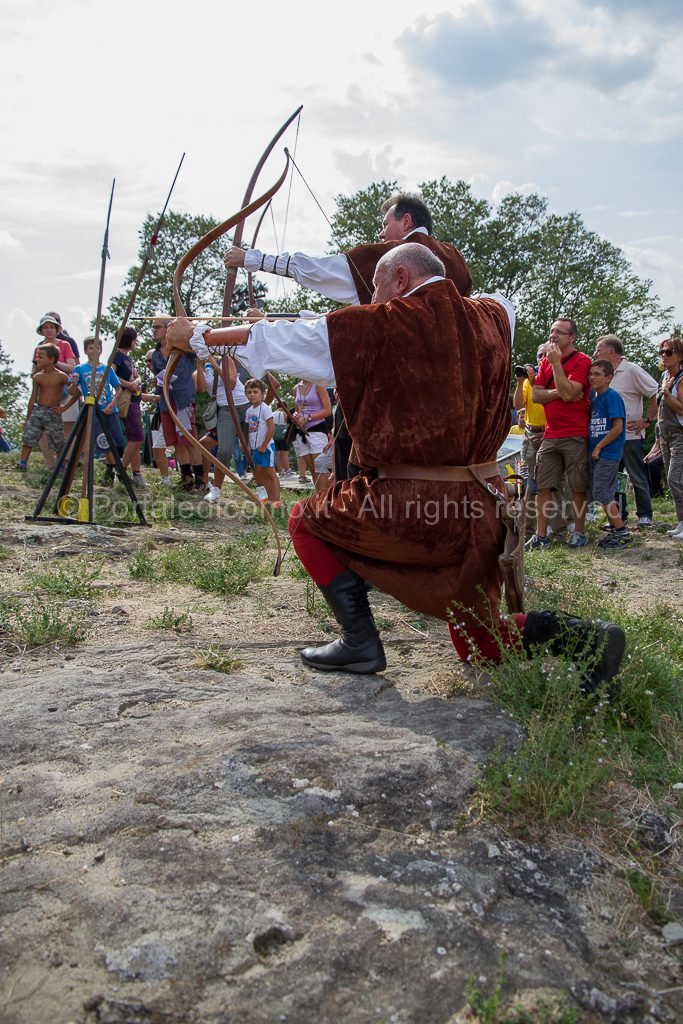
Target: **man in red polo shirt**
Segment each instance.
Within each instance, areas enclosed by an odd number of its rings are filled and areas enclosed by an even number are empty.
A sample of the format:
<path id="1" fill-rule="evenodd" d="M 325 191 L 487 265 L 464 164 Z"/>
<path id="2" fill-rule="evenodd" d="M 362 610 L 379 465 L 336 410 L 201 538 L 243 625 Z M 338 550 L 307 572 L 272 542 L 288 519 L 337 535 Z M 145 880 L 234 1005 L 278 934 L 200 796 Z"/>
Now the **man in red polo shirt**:
<path id="1" fill-rule="evenodd" d="M 576 323 L 568 318 L 561 318 L 552 323 L 545 357 L 541 363 L 532 392 L 532 400 L 545 408 L 546 427 L 537 458 L 537 533 L 527 542 L 527 549 L 534 550 L 549 547 L 551 541 L 547 536 L 548 516 L 552 503 L 552 491 L 560 492 L 563 476 L 566 472 L 574 510 L 575 531 L 567 543 L 571 548 L 580 548 L 588 543 L 584 530 L 587 503 L 588 475 L 587 439 L 590 414 L 590 389 L 588 380 L 592 359 L 575 348 L 577 333 Z"/>

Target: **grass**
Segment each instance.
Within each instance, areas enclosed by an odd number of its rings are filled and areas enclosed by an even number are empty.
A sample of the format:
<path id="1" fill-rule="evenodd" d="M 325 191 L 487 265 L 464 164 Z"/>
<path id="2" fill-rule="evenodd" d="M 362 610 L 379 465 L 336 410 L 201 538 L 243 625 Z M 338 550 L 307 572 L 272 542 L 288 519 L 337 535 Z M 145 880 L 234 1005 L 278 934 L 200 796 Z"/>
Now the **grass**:
<path id="1" fill-rule="evenodd" d="M 64 601 L 54 600 L 47 604 L 41 599 L 32 598 L 28 601 L 3 597 L 0 601 L 0 637 L 14 645 L 28 649 L 32 649 L 49 644 L 59 643 L 65 646 L 72 646 L 83 640 L 89 631 L 89 623 L 87 619 L 87 607 L 77 609 L 66 606 Z"/>
<path id="2" fill-rule="evenodd" d="M 34 571 L 29 576 L 29 584 L 32 589 L 42 591 L 49 595 L 77 599 L 90 600 L 97 592 L 93 585 L 99 578 L 104 562 L 104 558 L 100 557 L 94 559 L 77 559 L 70 561 L 63 561 L 43 571 Z"/>
<path id="3" fill-rule="evenodd" d="M 501 952 L 493 990 L 488 996 L 475 984 L 473 978 L 469 978 L 465 985 L 465 1000 L 477 1024 L 577 1024 L 580 1018 L 580 1012 L 569 1003 L 565 994 L 559 993 L 557 999 L 552 1001 L 545 999 L 538 1002 L 532 1008 L 514 1006 L 514 999 L 509 999 L 504 995 L 506 955 Z"/>
<path id="4" fill-rule="evenodd" d="M 566 660 L 539 650 L 528 660 L 504 650 L 500 664 L 487 669 L 494 699 L 527 731 L 527 743 L 509 756 L 499 756 L 489 764 L 486 774 L 487 797 L 495 813 L 520 814 L 541 822 L 563 817 L 580 820 L 600 814 L 609 781 L 624 780 L 637 788 L 647 789 L 655 799 L 671 794 L 671 786 L 682 779 L 683 767 L 683 741 L 680 728 L 683 711 L 679 666 L 683 663 L 683 616 L 663 603 L 643 612 L 627 613 L 617 599 L 587 578 L 580 564 L 565 564 L 565 552 L 555 549 L 544 553 L 533 564 L 535 579 L 529 595 L 531 607 L 565 608 L 580 616 L 608 619 L 622 624 L 627 636 L 627 652 L 619 678 L 620 690 L 612 699 L 600 694 L 583 699 L 578 692 L 580 674 L 588 668 L 585 657 Z"/>
<path id="5" fill-rule="evenodd" d="M 187 613 L 180 612 L 180 613 L 175 612 L 167 606 L 161 616 L 151 617 L 144 623 L 144 628 L 162 631 L 171 631 L 179 634 L 192 632 L 194 625 L 192 617 Z"/>
<path id="6" fill-rule="evenodd" d="M 11 552 L 11 548 L 6 545 L 0 544 L 0 560 L 4 560 L 10 557 Z"/>
<path id="7" fill-rule="evenodd" d="M 185 543 L 158 554 L 147 551 L 137 552 L 131 560 L 129 571 L 132 578 L 151 582 L 173 582 L 194 586 L 201 591 L 225 595 L 242 593 L 250 583 L 263 577 L 268 570 L 265 548 L 266 537 L 262 534 L 252 534 L 235 543 L 230 542 L 211 545 L 202 543 Z"/>
<path id="8" fill-rule="evenodd" d="M 216 645 L 211 645 L 196 652 L 195 657 L 195 663 L 201 668 L 212 670 L 224 674 L 230 674 L 243 668 L 244 664 L 240 658 L 235 656 L 232 650 L 225 651 Z"/>
<path id="9" fill-rule="evenodd" d="M 486 765 L 476 800 L 490 816 L 518 834 L 542 834 L 552 825 L 582 835 L 588 834 L 626 872 L 626 881 L 652 920 L 663 920 L 667 904 L 661 895 L 672 870 L 666 857 L 652 858 L 627 825 L 628 809 L 646 803 L 674 820 L 683 808 L 681 793 L 672 787 L 683 779 L 683 690 L 681 684 L 683 657 L 683 616 L 679 610 L 664 603 L 632 612 L 625 609 L 619 587 L 606 589 L 586 574 L 586 563 L 564 548 L 555 547 L 527 559 L 527 571 L 533 576 L 527 593 L 528 609 L 562 609 L 581 617 L 611 620 L 623 626 L 628 641 L 614 695 L 599 693 L 583 698 L 579 691 L 581 676 L 590 668 L 586 655 L 553 656 L 540 647 L 528 659 L 501 648 L 501 664 L 485 666 L 488 690 L 493 700 L 525 730 L 526 740 L 512 752 L 499 752 Z"/>
<path id="10" fill-rule="evenodd" d="M 650 873 L 640 870 L 629 869 L 622 872 L 625 881 L 640 903 L 644 911 L 656 925 L 663 926 L 672 919 L 667 905 L 660 892 L 655 879 Z"/>
<path id="11" fill-rule="evenodd" d="M 317 586 L 311 578 L 306 575 L 306 582 L 305 605 L 307 614 L 316 619 L 320 628 L 325 632 L 334 632 L 331 622 L 331 611 L 329 606 Z"/>

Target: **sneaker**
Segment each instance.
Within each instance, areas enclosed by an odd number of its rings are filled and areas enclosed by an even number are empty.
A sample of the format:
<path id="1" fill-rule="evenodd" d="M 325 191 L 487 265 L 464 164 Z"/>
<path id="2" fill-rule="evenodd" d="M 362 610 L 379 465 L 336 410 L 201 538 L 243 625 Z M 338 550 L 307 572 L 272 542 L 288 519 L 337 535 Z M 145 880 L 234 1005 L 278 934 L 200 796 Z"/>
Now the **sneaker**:
<path id="1" fill-rule="evenodd" d="M 162 476 L 160 480 L 161 486 L 167 487 L 171 487 L 172 486 L 172 482 L 169 476 L 164 477 Z"/>
<path id="2" fill-rule="evenodd" d="M 144 489 L 147 485 L 141 472 L 133 473 L 133 483 L 140 488 Z"/>
<path id="3" fill-rule="evenodd" d="M 674 537 L 683 531 L 683 520 L 677 524 L 677 526 L 672 529 L 666 531 L 669 536 Z"/>
<path id="4" fill-rule="evenodd" d="M 634 539 L 627 529 L 614 529 L 603 537 L 598 543 L 599 548 L 608 549 L 620 548 L 630 546 L 634 543 Z"/>
<path id="5" fill-rule="evenodd" d="M 613 528 L 610 523 L 607 523 L 601 526 L 601 530 L 607 533 L 608 533 L 612 532 Z"/>
<path id="6" fill-rule="evenodd" d="M 640 516 L 638 519 L 638 528 L 649 528 L 653 526 L 653 520 L 651 516 Z"/>
<path id="7" fill-rule="evenodd" d="M 551 543 L 548 537 L 542 537 L 535 533 L 525 545 L 525 551 L 531 551 L 551 548 Z"/>
<path id="8" fill-rule="evenodd" d="M 598 518 L 597 510 L 597 506 L 592 503 L 589 507 L 585 517 L 585 521 L 592 523 L 596 522 Z"/>
<path id="9" fill-rule="evenodd" d="M 302 476 L 300 475 L 298 479 L 299 484 L 303 484 L 307 483 L 307 478 L 306 476 Z"/>
<path id="10" fill-rule="evenodd" d="M 583 533 L 575 531 L 571 536 L 567 543 L 567 547 L 574 549 L 582 548 L 588 544 L 588 537 Z"/>
<path id="11" fill-rule="evenodd" d="M 212 485 L 202 500 L 210 504 L 217 503 L 221 496 L 221 492 L 219 488 Z"/>
<path id="12" fill-rule="evenodd" d="M 26 472 L 27 470 L 27 463 L 21 461 L 16 464 L 16 469 L 21 472 Z"/>

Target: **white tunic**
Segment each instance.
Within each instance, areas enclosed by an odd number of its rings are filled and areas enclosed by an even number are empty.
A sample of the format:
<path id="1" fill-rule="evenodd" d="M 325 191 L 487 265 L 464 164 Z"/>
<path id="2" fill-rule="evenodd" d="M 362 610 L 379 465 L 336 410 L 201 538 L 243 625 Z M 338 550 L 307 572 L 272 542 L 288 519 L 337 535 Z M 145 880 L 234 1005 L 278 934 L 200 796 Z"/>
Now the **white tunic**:
<path id="1" fill-rule="evenodd" d="M 328 387 L 334 386 L 335 380 L 331 357 L 326 317 L 322 316 L 315 319 L 304 318 L 294 321 L 279 320 L 274 322 L 263 320 L 252 325 L 247 343 L 237 348 L 236 360 L 256 378 L 262 378 L 268 370 L 284 373 Z M 190 343 L 196 354 L 202 359 L 209 355 L 203 339 L 204 332 L 210 329 L 208 325 L 196 323 Z M 510 321 L 511 337 L 514 337 L 515 317 L 514 308 L 508 299 L 497 293 L 479 296 L 495 300 L 504 308 Z M 443 280 L 435 276 L 401 298 L 406 298 L 418 289 Z"/>

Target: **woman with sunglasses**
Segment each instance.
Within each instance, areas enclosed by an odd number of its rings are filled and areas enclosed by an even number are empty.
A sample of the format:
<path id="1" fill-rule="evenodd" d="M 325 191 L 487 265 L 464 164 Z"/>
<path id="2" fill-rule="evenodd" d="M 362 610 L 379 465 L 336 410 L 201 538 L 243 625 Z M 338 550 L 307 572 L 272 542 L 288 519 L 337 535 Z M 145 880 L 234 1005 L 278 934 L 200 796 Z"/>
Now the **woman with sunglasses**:
<path id="1" fill-rule="evenodd" d="M 668 481 L 669 488 L 673 497 L 678 524 L 673 530 L 669 530 L 668 534 L 678 541 L 683 541 L 683 338 L 673 336 L 661 342 L 659 347 L 660 363 L 664 371 L 658 394 L 658 417 L 657 421 L 660 446 Z"/>

